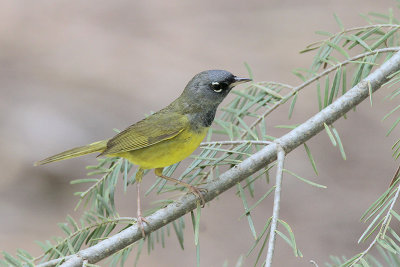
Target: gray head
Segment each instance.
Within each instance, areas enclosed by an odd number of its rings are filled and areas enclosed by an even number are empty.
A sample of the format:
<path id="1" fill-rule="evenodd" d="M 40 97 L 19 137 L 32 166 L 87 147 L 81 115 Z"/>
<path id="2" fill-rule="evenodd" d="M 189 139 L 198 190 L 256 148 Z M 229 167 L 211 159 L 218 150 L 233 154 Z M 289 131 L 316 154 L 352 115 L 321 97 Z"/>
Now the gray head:
<path id="1" fill-rule="evenodd" d="M 230 91 L 233 87 L 239 84 L 251 81 L 251 79 L 237 77 L 231 73 L 227 71 L 223 70 L 209 70 L 196 74 L 192 79 L 187 85 L 182 95 L 188 103 L 195 104 L 192 102 L 197 102 L 198 104 L 216 107 L 220 104 Z"/>
<path id="2" fill-rule="evenodd" d="M 193 131 L 202 130 L 202 127 L 209 127 L 212 123 L 214 119 L 218 105 L 221 103 L 233 87 L 241 83 L 251 81 L 251 79 L 237 77 L 228 71 L 222 70 L 208 70 L 195 75 L 185 88 L 181 96 L 177 100 L 173 102 L 172 106 L 179 105 L 179 111 L 187 114 Z"/>

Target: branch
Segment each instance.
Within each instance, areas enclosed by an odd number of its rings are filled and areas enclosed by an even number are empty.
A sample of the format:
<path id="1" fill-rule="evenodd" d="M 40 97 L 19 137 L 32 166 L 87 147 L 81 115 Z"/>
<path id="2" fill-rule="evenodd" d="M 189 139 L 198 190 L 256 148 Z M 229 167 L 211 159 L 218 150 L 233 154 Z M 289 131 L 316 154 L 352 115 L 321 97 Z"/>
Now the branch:
<path id="1" fill-rule="evenodd" d="M 287 95 L 282 99 L 276 102 L 268 109 L 264 113 L 260 115 L 258 119 L 253 122 L 248 128 L 252 129 L 260 123 L 262 119 L 269 115 L 273 111 L 281 105 L 285 103 L 288 99 L 312 83 L 318 80 L 322 77 L 334 71 L 339 68 L 355 61 L 361 58 L 379 53 L 399 52 L 400 47 L 390 47 L 386 48 L 378 49 L 368 52 L 360 54 L 348 59 L 333 66 L 305 81 L 301 84 L 295 87 L 292 87 L 292 92 Z M 243 139 L 247 133 L 243 133 L 241 137 Z"/>
<path id="2" fill-rule="evenodd" d="M 330 41 L 334 39 L 336 37 L 342 34 L 348 33 L 354 31 L 367 30 L 377 28 L 400 28 L 400 25 L 396 24 L 375 24 L 371 25 L 363 26 L 351 28 L 338 32 L 335 34 L 333 34 L 328 38 L 327 39 L 315 42 L 307 46 L 308 47 L 299 53 L 301 53 L 306 51 L 309 49 L 316 49 L 320 47 L 321 47 L 321 45 L 328 41 Z"/>
<path id="3" fill-rule="evenodd" d="M 285 152 L 288 153 L 305 142 L 324 129 L 324 124 L 331 124 L 364 100 L 369 96 L 369 90 L 373 92 L 379 89 L 383 84 L 389 80 L 389 76 L 400 69 L 400 52 L 397 52 L 387 61 L 362 81 L 327 107 L 296 128 L 280 138 L 275 140 L 280 144 Z M 277 159 L 277 144 L 275 143 L 265 147 L 242 162 L 220 175 L 219 179 L 209 182 L 205 188 L 209 191 L 203 195 L 206 202 L 210 201 L 227 190 L 272 162 Z M 136 224 L 117 234 L 75 254 L 60 266 L 82 266 L 84 260 L 88 260 L 89 263 L 95 263 L 111 255 L 137 241 L 143 237 L 140 229 Z M 192 194 L 186 194 L 173 203 L 147 217 L 148 224 L 145 224 L 144 230 L 146 234 L 154 231 L 183 216 L 196 208 L 197 198 Z M 37 266 L 55 266 L 44 263 Z M 57 262 L 60 262 L 65 259 L 61 259 Z"/>
<path id="4" fill-rule="evenodd" d="M 392 200 L 391 199 L 392 202 L 384 218 L 384 220 L 381 225 L 381 229 L 386 228 L 390 222 L 389 218 L 391 217 L 391 213 L 397 200 L 399 196 L 400 190 L 400 182 L 397 187 L 396 192 Z M 383 238 L 382 235 L 381 231 L 379 231 L 374 239 L 366 249 L 354 260 L 350 266 L 350 267 L 354 266 L 358 263 L 359 263 L 362 258 L 371 250 L 378 241 L 378 239 Z M 393 179 L 395 182 L 397 177 L 398 179 L 398 175 L 400 170 L 400 166 L 399 166 Z M 393 181 L 390 185 L 392 186 Z M 386 195 L 389 196 L 389 195 L 390 194 Z"/>
<path id="5" fill-rule="evenodd" d="M 274 197 L 273 214 L 271 224 L 270 235 L 268 245 L 268 249 L 265 264 L 266 267 L 272 267 L 272 259 L 274 251 L 275 243 L 276 236 L 277 224 L 279 217 L 280 203 L 280 199 L 282 180 L 283 172 L 283 168 L 285 157 L 285 152 L 278 142 L 277 147 L 277 157 L 278 165 L 277 163 L 276 182 L 275 193 Z"/>
<path id="6" fill-rule="evenodd" d="M 204 142 L 199 145 L 202 147 L 206 147 L 212 145 L 237 145 L 244 144 L 263 145 L 268 145 L 274 143 L 270 141 L 248 140 L 240 140 L 238 141 L 222 141 L 208 142 Z"/>

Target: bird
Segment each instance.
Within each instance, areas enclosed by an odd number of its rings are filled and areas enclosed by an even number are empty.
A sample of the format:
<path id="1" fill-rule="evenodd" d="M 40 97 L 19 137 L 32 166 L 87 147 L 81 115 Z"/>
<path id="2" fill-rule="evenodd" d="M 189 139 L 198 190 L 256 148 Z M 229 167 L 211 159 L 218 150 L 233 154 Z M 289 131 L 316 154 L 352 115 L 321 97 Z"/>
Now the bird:
<path id="1" fill-rule="evenodd" d="M 148 223 L 142 214 L 140 200 L 140 185 L 145 170 L 153 169 L 156 176 L 181 185 L 185 187 L 200 199 L 203 207 L 205 203 L 202 193 L 203 189 L 164 175 L 162 169 L 185 159 L 199 147 L 214 119 L 218 107 L 235 85 L 252 81 L 248 78 L 240 78 L 225 70 L 207 70 L 196 74 L 188 83 L 179 97 L 166 107 L 133 124 L 111 138 L 67 150 L 34 163 L 35 166 L 77 157 L 92 153 L 99 153 L 97 157 L 102 156 L 126 158 L 130 163 L 138 166 L 135 178 L 137 190 L 137 222 L 141 229 L 143 237 L 145 236 L 143 223 Z"/>

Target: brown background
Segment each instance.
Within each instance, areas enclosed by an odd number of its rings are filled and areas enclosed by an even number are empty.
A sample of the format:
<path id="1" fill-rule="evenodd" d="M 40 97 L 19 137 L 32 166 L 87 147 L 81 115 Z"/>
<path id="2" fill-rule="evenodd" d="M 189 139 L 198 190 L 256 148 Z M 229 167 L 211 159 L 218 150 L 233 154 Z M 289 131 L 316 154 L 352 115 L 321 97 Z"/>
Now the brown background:
<path id="1" fill-rule="evenodd" d="M 79 216 L 72 211 L 78 199 L 72 193 L 83 188 L 69 185 L 70 180 L 85 177 L 85 165 L 95 162 L 92 156 L 36 168 L 31 165 L 34 161 L 68 148 L 111 136 L 113 128 L 122 128 L 142 118 L 144 114 L 164 106 L 177 97 L 190 78 L 199 71 L 216 68 L 227 69 L 238 75 L 247 75 L 243 62 L 247 62 L 252 66 L 256 81 L 271 80 L 297 85 L 299 81 L 290 71 L 295 68 L 308 67 L 312 60 L 311 55 L 301 55 L 297 52 L 320 38 L 313 33 L 317 30 L 338 31 L 333 14 L 337 14 L 348 28 L 366 24 L 357 14 L 371 11 L 384 12 L 395 5 L 395 1 L 380 0 L 288 1 L 155 1 L 53 1 L 38 0 L 34 1 L 0 1 L 0 170 L 0 249 L 13 253 L 18 248 L 23 248 L 37 255 L 40 249 L 33 242 L 62 234 L 56 224 L 65 220 L 66 213 Z M 343 161 L 337 148 L 332 147 L 327 136 L 323 133 L 309 142 L 321 175 L 315 176 L 301 147 L 289 155 L 286 167 L 301 175 L 328 186 L 325 190 L 313 188 L 289 176 L 285 176 L 282 204 L 281 217 L 292 226 L 304 258 L 295 258 L 290 248 L 279 238 L 274 263 L 278 266 L 309 266 L 311 258 L 322 266 L 331 254 L 352 256 L 366 246 L 357 246 L 357 240 L 366 226 L 358 221 L 362 213 L 386 188 L 396 167 L 390 149 L 397 134 L 384 138 L 390 122 L 381 123 L 381 118 L 395 103 L 383 102 L 382 97 L 389 93 L 388 89 L 375 94 L 373 108 L 367 102 L 362 104 L 356 113 L 351 113 L 348 120 L 341 120 L 335 124 L 340 132 L 349 159 Z M 221 266 L 226 259 L 232 267 L 240 255 L 246 253 L 253 241 L 246 219 L 238 219 L 244 210 L 241 201 L 231 189 L 202 210 L 201 236 L 201 266 Z M 190 221 L 187 220 L 185 251 L 181 250 L 174 236 L 168 239 L 166 250 L 157 245 L 151 255 L 143 254 L 138 266 L 195 266 L 195 252 Z M 300 123 L 316 112 L 315 84 L 301 93 L 293 120 L 287 121 L 288 106 L 279 108 L 269 119 L 270 125 Z M 135 194 L 132 187 L 127 194 L 119 193 L 117 202 L 121 216 L 134 216 L 136 212 Z M 271 214 L 272 198 L 267 198 L 254 213 L 256 228 L 260 233 L 264 222 Z M 259 183 L 256 191 L 259 198 L 266 190 L 265 183 Z M 271 128 L 271 135 L 280 136 L 284 131 Z M 147 175 L 144 188 L 152 183 L 153 175 Z M 249 267 L 254 262 L 254 253 L 244 264 Z M 145 208 L 156 197 L 146 197 Z"/>

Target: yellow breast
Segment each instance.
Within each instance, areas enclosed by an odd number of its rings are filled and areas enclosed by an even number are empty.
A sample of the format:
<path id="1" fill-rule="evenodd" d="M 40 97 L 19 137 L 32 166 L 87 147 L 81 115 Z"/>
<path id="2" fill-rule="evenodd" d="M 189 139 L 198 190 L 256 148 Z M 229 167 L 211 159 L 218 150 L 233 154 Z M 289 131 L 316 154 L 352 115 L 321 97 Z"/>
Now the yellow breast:
<path id="1" fill-rule="evenodd" d="M 143 148 L 128 152 L 120 153 L 115 155 L 128 159 L 132 163 L 139 166 L 144 169 L 162 168 L 176 163 L 186 158 L 196 150 L 208 132 L 208 128 L 205 127 L 201 132 L 194 132 L 189 129 L 184 130 L 176 136 L 172 138 L 155 144 L 148 147 Z"/>

